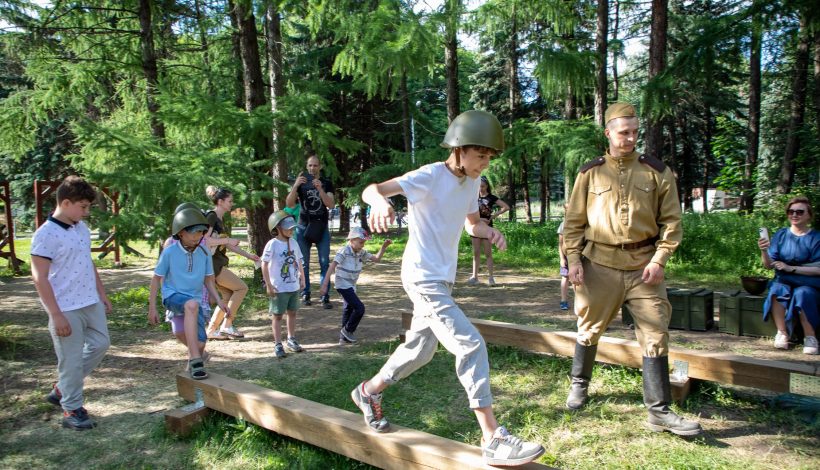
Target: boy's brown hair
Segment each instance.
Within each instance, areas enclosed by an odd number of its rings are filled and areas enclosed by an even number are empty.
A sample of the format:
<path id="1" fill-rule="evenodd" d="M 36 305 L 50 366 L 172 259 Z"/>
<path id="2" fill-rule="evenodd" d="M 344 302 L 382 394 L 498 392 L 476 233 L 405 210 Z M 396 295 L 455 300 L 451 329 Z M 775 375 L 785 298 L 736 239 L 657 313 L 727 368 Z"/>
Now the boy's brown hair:
<path id="1" fill-rule="evenodd" d="M 96 192 L 93 187 L 82 178 L 76 175 L 72 175 L 65 178 L 58 187 L 56 193 L 57 204 L 60 204 L 63 200 L 67 200 L 73 203 L 85 200 L 85 201 L 94 202 L 97 196 Z"/>

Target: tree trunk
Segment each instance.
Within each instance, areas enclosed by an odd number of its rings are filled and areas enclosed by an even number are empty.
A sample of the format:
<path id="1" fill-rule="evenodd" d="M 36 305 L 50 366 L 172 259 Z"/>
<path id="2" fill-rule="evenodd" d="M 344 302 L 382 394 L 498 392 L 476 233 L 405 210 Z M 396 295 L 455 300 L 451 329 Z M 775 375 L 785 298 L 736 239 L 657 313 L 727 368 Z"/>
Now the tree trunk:
<path id="1" fill-rule="evenodd" d="M 159 105 L 156 100 L 156 96 L 158 84 L 158 70 L 157 59 L 154 46 L 154 40 L 152 28 L 152 2 L 149 0 L 139 0 L 138 12 L 140 27 L 140 45 L 143 74 L 146 80 L 146 104 L 150 119 L 150 125 L 152 134 L 160 143 L 164 143 L 165 137 L 165 130 L 164 125 L 158 117 Z"/>
<path id="2" fill-rule="evenodd" d="M 540 169 L 541 169 L 539 177 L 539 197 L 541 205 L 541 209 L 539 217 L 539 223 L 544 224 L 546 220 L 549 209 L 549 204 L 547 190 L 548 172 L 546 154 L 542 152 L 540 156 Z"/>
<path id="3" fill-rule="evenodd" d="M 688 131 L 688 121 L 682 112 L 678 118 L 678 126 L 681 131 L 682 145 L 681 171 L 680 180 L 681 192 L 683 199 L 684 210 L 689 211 L 693 210 L 692 185 L 692 170 L 694 155 L 691 139 L 692 133 Z"/>
<path id="4" fill-rule="evenodd" d="M 808 47 L 808 32 L 805 18 L 801 18 L 797 49 L 795 59 L 792 93 L 790 108 L 790 116 L 787 140 L 780 176 L 777 186 L 777 191 L 782 194 L 790 193 L 794 180 L 796 160 L 800 147 L 799 133 L 803 125 L 804 119 L 807 89 L 808 62 L 809 58 Z"/>
<path id="5" fill-rule="evenodd" d="M 649 52 L 649 76 L 650 80 L 666 68 L 666 55 L 668 20 L 667 16 L 668 10 L 668 0 L 652 0 L 652 15 Z M 663 143 L 662 122 L 651 118 L 647 122 L 645 137 L 645 153 L 650 156 L 661 159 Z"/>
<path id="6" fill-rule="evenodd" d="M 406 154 L 411 154 L 413 150 L 412 145 L 412 141 L 410 121 L 410 112 L 409 99 L 407 85 L 407 77 L 406 70 L 402 69 L 400 88 L 402 112 L 402 127 L 404 146 L 404 150 Z"/>
<path id="7" fill-rule="evenodd" d="M 820 31 L 816 31 L 814 35 L 814 91 L 813 98 L 816 123 L 815 125 L 818 141 L 820 141 Z"/>
<path id="8" fill-rule="evenodd" d="M 526 223 L 532 223 L 532 219 L 531 196 L 529 188 L 528 179 L 528 164 L 524 155 L 521 155 L 521 174 L 524 204 L 526 219 Z"/>
<path id="9" fill-rule="evenodd" d="M 245 111 L 250 112 L 257 108 L 266 104 L 260 59 L 255 17 L 253 14 L 250 0 L 240 1 L 236 3 L 234 11 L 238 27 L 239 40 L 242 63 Z M 263 197 L 256 205 L 249 204 L 248 211 L 248 241 L 253 250 L 257 253 L 262 253 L 266 242 L 270 239 L 270 234 L 267 228 L 267 220 L 272 211 L 272 200 Z M 258 162 L 269 162 L 271 143 L 269 137 L 257 143 L 254 149 L 254 160 Z M 253 172 L 249 176 L 249 199 L 253 200 L 254 193 L 267 191 L 262 178 Z"/>
<path id="10" fill-rule="evenodd" d="M 595 120 L 600 126 L 604 125 L 604 115 L 607 104 L 607 47 L 609 8 L 608 0 L 598 0 L 597 11 L 596 52 L 597 57 L 596 66 L 596 72 L 597 80 L 595 92 Z"/>
<path id="11" fill-rule="evenodd" d="M 231 35 L 232 55 L 236 66 L 234 72 L 235 76 L 234 85 L 235 106 L 238 108 L 243 108 L 244 99 L 243 80 L 243 73 L 239 29 L 237 18 L 235 13 L 236 5 L 234 0 L 227 0 L 228 14 L 230 21 L 232 30 Z"/>
<path id="12" fill-rule="evenodd" d="M 761 62 L 762 40 L 762 22 L 759 12 L 753 17 L 752 26 L 750 54 L 749 104 L 746 157 L 745 161 L 740 208 L 743 212 L 751 213 L 754 208 L 754 175 L 759 151 L 761 100 Z"/>
<path id="13" fill-rule="evenodd" d="M 508 169 L 507 179 L 508 185 L 508 201 L 507 201 L 510 206 L 510 210 L 508 213 L 508 219 L 511 223 L 516 221 L 516 210 L 517 198 L 516 194 L 517 190 L 513 168 L 512 160 L 510 160 L 510 165 Z"/>
<path id="14" fill-rule="evenodd" d="M 708 203 L 709 173 L 709 167 L 714 158 L 712 148 L 712 143 L 715 127 L 713 114 L 710 105 L 707 104 L 705 111 L 704 156 L 702 168 L 702 190 L 703 196 L 702 205 L 703 213 L 706 214 L 709 210 Z"/>
<path id="15" fill-rule="evenodd" d="M 572 89 L 571 85 L 568 85 L 568 90 L 567 95 L 565 99 L 564 106 L 564 116 L 566 120 L 573 120 L 577 119 L 577 100 L 574 94 L 574 90 Z"/>
<path id="16" fill-rule="evenodd" d="M 459 114 L 460 106 L 459 100 L 458 81 L 457 41 L 454 33 L 450 38 L 449 31 L 445 46 L 445 64 L 447 75 L 447 101 L 448 123 L 452 121 Z"/>
<path id="17" fill-rule="evenodd" d="M 813 99 L 816 123 L 815 125 L 818 141 L 820 141 L 820 31 L 816 31 L 814 35 L 814 90 Z"/>
<path id="18" fill-rule="evenodd" d="M 513 3 L 511 13 L 511 30 L 509 46 L 509 95 L 510 117 L 509 127 L 510 129 L 510 146 L 515 145 L 513 129 L 518 110 L 519 93 L 518 92 L 518 41 L 517 20 L 515 8 L 515 3 Z M 527 223 L 532 223 L 532 212 L 528 176 L 528 163 L 526 155 L 520 155 L 521 175 L 525 213 Z"/>
<path id="19" fill-rule="evenodd" d="M 206 84 L 209 94 L 213 95 L 214 91 L 211 73 L 209 53 L 209 45 L 207 35 L 207 29 L 204 23 L 205 16 L 202 11 L 201 0 L 195 0 L 194 3 L 195 12 L 203 60 L 203 66 L 206 76 Z"/>
<path id="20" fill-rule="evenodd" d="M 612 64 L 613 76 L 613 101 L 618 101 L 619 95 L 619 86 L 618 63 L 618 53 L 620 49 L 619 47 L 617 50 L 613 50 Z M 620 0 L 614 0 L 614 26 L 612 30 L 612 38 L 614 42 L 618 37 L 620 5 Z"/>
<path id="21" fill-rule="evenodd" d="M 282 53 L 282 39 L 279 13 L 275 2 L 269 2 L 266 12 L 266 50 L 268 58 L 268 70 L 270 85 L 270 97 L 271 109 L 275 115 L 278 108 L 279 101 L 284 95 L 284 81 L 282 71 L 283 58 Z M 283 141 L 282 123 L 275 119 L 273 125 L 271 147 L 273 165 L 272 172 L 274 183 L 274 192 L 275 196 L 274 209 L 279 210 L 285 208 L 285 199 L 289 190 L 287 157 L 281 150 L 280 146 Z"/>

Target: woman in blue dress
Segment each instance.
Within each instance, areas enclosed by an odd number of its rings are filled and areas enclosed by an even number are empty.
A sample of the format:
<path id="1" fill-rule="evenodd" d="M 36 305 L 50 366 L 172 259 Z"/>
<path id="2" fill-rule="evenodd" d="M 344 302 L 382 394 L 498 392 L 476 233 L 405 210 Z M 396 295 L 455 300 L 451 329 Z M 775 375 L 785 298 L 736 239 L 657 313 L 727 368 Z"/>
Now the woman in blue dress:
<path id="1" fill-rule="evenodd" d="M 788 349 L 790 334 L 793 328 L 795 317 L 799 318 L 804 334 L 804 354 L 818 355 L 818 341 L 815 332 L 820 325 L 820 316 L 817 311 L 820 300 L 820 233 L 809 226 L 814 214 L 809 200 L 804 197 L 795 197 L 788 202 L 786 211 L 791 227 L 779 229 L 770 242 L 765 237 L 758 240 L 764 267 L 775 270 L 775 277 L 770 283 L 764 307 L 764 321 L 772 316 L 778 331 L 774 343 L 775 348 Z"/>

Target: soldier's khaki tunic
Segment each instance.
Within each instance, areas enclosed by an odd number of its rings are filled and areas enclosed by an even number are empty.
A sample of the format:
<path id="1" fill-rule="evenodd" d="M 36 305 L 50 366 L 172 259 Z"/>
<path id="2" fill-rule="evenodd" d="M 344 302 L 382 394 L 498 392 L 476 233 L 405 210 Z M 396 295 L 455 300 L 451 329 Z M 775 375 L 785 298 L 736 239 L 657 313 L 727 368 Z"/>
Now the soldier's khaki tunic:
<path id="1" fill-rule="evenodd" d="M 664 266 L 682 240 L 681 213 L 674 176 L 668 167 L 660 171 L 640 161 L 637 151 L 621 158 L 615 158 L 607 153 L 602 163 L 578 174 L 567 210 L 564 225 L 564 243 L 570 265 L 581 263 L 584 271 L 584 284 L 576 287 L 575 312 L 578 317 L 578 344 L 595 345 L 624 302 L 628 305 L 635 320 L 636 336 L 642 347 L 644 356 L 655 357 L 668 355 L 668 326 L 671 316 L 671 306 L 667 299 L 665 285 L 650 286 L 642 282 L 643 269 L 651 261 Z M 634 249 L 624 249 L 621 245 L 645 241 L 657 236 L 658 240 L 654 244 Z"/>

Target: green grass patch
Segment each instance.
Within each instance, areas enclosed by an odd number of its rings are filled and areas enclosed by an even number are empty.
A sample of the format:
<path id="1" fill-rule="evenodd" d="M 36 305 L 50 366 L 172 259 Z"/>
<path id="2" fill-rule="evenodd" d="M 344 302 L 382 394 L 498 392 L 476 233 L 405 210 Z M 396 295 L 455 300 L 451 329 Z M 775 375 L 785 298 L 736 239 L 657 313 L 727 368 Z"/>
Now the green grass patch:
<path id="1" fill-rule="evenodd" d="M 0 324 L 0 356 L 3 360 L 12 361 L 17 359 L 20 354 L 28 345 L 27 338 L 29 334 L 25 328 L 21 326 L 12 324 Z"/>
<path id="2" fill-rule="evenodd" d="M 108 316 L 108 326 L 110 330 L 123 331 L 142 330 L 150 327 L 147 320 L 149 292 L 149 285 L 122 290 L 117 292 L 109 293 L 108 297 L 112 304 L 112 314 Z M 155 327 L 164 331 L 170 331 L 170 324 L 163 322 L 165 309 L 163 308 L 161 299 L 158 295 L 157 302 L 157 307 L 161 322 Z"/>
<path id="3" fill-rule="evenodd" d="M 654 434 L 644 429 L 641 376 L 638 370 L 616 366 L 595 366 L 591 388 L 592 400 L 586 410 L 571 414 L 564 409 L 571 360 L 524 352 L 514 348 L 489 346 L 496 414 L 499 421 L 520 436 L 541 442 L 548 450 L 540 462 L 563 468 L 761 468 L 761 464 L 752 453 L 741 456 L 720 441 L 720 432 L 693 439 L 682 439 L 669 434 Z M 385 392 L 384 411 L 392 423 L 478 446 L 481 433 L 453 370 L 453 357 L 440 349 L 429 364 Z M 258 427 L 230 418 L 221 417 L 207 423 L 193 438 L 197 461 L 220 467 L 233 468 L 242 465 L 257 468 L 369 468 L 360 463 L 342 458 L 315 447 L 265 431 Z M 239 377 L 261 385 L 331 406 L 358 413 L 348 394 L 361 381 L 377 371 L 397 345 L 394 341 L 352 348 L 355 354 L 332 352 L 290 357 L 270 368 L 263 376 Z M 706 384 L 686 401 L 683 407 L 673 406 L 676 412 L 697 413 L 716 419 L 731 417 L 751 436 L 763 430 L 778 435 L 771 444 L 787 447 L 797 455 L 808 456 L 817 455 L 815 436 L 820 432 L 820 425 L 806 423 L 797 412 L 773 408 L 760 398 L 740 394 L 714 384 Z M 792 461 L 794 468 L 808 467 L 806 462 Z"/>

